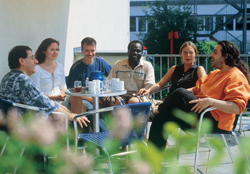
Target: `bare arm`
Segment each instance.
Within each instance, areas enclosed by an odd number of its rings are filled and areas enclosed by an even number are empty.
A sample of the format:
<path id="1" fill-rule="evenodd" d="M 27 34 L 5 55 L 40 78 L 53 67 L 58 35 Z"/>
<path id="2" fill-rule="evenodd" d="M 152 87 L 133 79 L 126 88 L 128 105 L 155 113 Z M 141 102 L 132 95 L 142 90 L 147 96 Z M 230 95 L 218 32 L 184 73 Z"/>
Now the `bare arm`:
<path id="1" fill-rule="evenodd" d="M 200 78 L 206 76 L 206 72 L 203 66 L 199 66 L 197 70 L 197 74 L 198 78 Z"/>
<path id="2" fill-rule="evenodd" d="M 236 103 L 229 101 L 218 100 L 213 98 L 203 98 L 201 99 L 193 100 L 188 103 L 196 103 L 192 109 L 191 109 L 192 111 L 200 113 L 202 110 L 209 106 L 212 106 L 226 113 L 235 114 L 240 114 L 240 109 Z"/>
<path id="3" fill-rule="evenodd" d="M 172 66 L 162 79 L 156 84 L 152 86 L 148 89 L 147 90 L 145 89 L 140 89 L 138 93 L 140 95 L 146 95 L 150 93 L 152 93 L 160 89 L 165 86 L 165 85 L 171 81 L 172 77 L 174 71 L 176 66 Z"/>
<path id="4" fill-rule="evenodd" d="M 56 111 L 56 112 L 60 112 L 66 114 L 64 115 L 68 115 L 67 116 L 70 121 L 73 121 L 74 117 L 78 114 L 73 113 L 65 107 L 63 105 L 59 104 L 60 106 Z M 86 128 L 87 127 L 87 123 L 86 122 L 90 123 L 90 122 L 87 117 L 83 116 L 82 117 L 78 117 L 77 120 L 78 124 L 83 128 L 83 124 Z"/>

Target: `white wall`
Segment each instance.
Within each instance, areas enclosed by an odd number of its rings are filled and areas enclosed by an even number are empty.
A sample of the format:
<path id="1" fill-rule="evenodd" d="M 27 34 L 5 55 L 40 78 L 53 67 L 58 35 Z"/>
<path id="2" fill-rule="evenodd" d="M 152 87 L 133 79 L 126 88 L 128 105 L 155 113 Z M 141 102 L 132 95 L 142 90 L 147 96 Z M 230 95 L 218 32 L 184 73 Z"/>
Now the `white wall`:
<path id="1" fill-rule="evenodd" d="M 7 58 L 9 50 L 17 45 L 27 45 L 31 47 L 34 54 L 41 41 L 45 39 L 45 38 L 52 37 L 60 42 L 60 52 L 57 61 L 63 64 L 65 68 L 65 74 L 68 75 L 68 72 L 73 62 L 73 47 L 80 47 L 80 43 L 83 38 L 89 36 L 94 37 L 97 41 L 97 50 L 125 50 L 129 41 L 129 0 L 119 0 L 118 4 L 116 0 L 31 0 L 0 0 L 0 57 L 1 61 L 0 68 L 0 79 L 9 71 Z"/>

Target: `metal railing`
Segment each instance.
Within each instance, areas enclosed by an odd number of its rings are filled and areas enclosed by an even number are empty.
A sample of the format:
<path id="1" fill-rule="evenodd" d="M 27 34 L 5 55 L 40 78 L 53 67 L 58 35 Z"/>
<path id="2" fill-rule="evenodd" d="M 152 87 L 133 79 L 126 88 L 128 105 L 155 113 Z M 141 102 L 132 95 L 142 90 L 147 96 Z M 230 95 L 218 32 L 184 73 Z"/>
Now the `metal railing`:
<path id="1" fill-rule="evenodd" d="M 152 64 L 155 69 L 155 73 L 156 83 L 162 78 L 171 67 L 171 66 L 181 64 L 180 55 L 178 54 L 172 54 L 174 55 L 166 54 L 158 54 L 160 55 L 152 54 L 147 54 L 149 55 L 144 55 L 144 58 L 152 63 Z M 203 66 L 206 71 L 207 74 L 214 69 L 212 67 L 211 65 L 210 56 L 209 54 L 198 54 L 196 58 L 196 64 L 199 66 Z M 250 58 L 250 54 L 240 54 L 240 58 L 249 66 Z M 160 91 L 160 97 L 161 99 L 163 95 L 163 91 Z M 155 94 L 153 96 L 155 99 Z"/>

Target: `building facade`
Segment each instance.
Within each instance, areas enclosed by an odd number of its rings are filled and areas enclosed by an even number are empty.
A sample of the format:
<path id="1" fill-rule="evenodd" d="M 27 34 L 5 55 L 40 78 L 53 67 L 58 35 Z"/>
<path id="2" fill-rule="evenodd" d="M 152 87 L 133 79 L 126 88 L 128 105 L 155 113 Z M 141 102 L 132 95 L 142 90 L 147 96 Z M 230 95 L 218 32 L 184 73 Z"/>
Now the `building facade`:
<path id="1" fill-rule="evenodd" d="M 189 18 L 193 18 L 196 23 L 196 27 L 198 35 L 197 40 L 216 40 L 214 41 L 223 40 L 228 40 L 232 41 L 238 45 L 241 48 L 244 42 L 246 46 L 246 50 L 250 51 L 250 35 L 246 34 L 250 31 L 250 0 L 235 0 L 228 4 L 225 0 L 191 0 L 187 3 L 192 7 L 192 14 Z M 130 0 L 130 40 L 138 39 L 137 35 L 141 32 L 147 32 L 148 27 L 147 22 L 145 18 L 145 13 L 141 10 L 148 4 L 155 1 L 146 1 Z M 244 4 L 246 7 L 246 26 L 245 35 L 243 30 L 244 24 Z M 168 5 L 172 5 L 181 0 L 170 0 Z"/>

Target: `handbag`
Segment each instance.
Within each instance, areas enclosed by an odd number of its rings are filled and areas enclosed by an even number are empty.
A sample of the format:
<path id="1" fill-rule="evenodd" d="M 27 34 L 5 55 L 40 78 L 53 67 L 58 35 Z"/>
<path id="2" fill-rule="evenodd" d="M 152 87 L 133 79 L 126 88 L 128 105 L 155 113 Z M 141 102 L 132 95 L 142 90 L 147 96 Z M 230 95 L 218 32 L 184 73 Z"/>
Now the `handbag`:
<path id="1" fill-rule="evenodd" d="M 155 116 L 155 106 L 159 105 L 164 102 L 160 100 L 156 100 L 149 96 L 151 95 L 147 94 L 149 95 L 139 95 L 133 94 L 132 93 L 133 97 L 137 97 L 138 98 L 140 102 L 150 102 L 151 104 L 150 110 L 149 113 L 148 120 L 146 121 L 151 122 L 152 122 Z"/>

